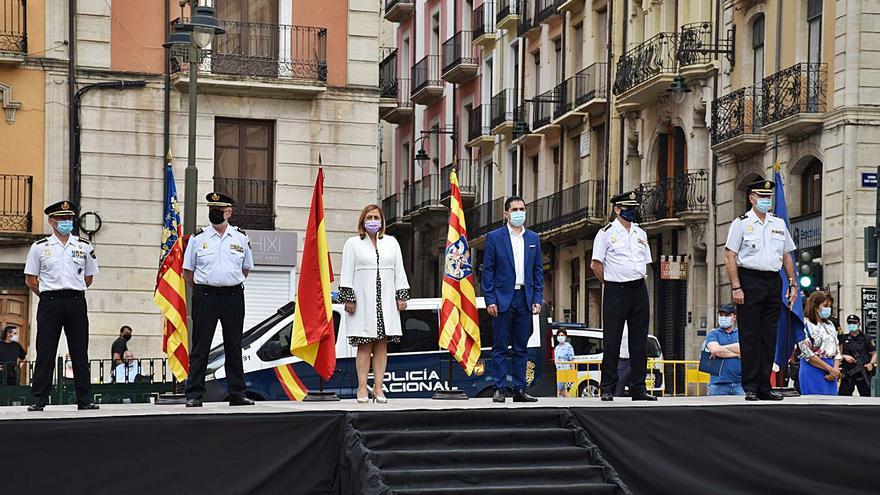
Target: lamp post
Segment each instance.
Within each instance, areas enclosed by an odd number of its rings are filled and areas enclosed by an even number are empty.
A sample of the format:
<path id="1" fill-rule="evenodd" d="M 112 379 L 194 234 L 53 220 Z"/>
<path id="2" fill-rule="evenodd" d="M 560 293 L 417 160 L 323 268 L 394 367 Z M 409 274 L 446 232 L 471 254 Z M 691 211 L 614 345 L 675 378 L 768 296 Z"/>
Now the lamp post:
<path id="1" fill-rule="evenodd" d="M 184 205 L 184 234 L 193 234 L 197 220 L 198 190 L 198 170 L 196 166 L 197 81 L 199 65 L 209 53 L 208 47 L 215 35 L 226 33 L 220 26 L 212 7 L 193 5 L 191 0 L 191 6 L 193 13 L 190 23 L 175 22 L 172 33 L 164 46 L 171 49 L 172 54 L 180 60 L 189 64 L 189 113 L 188 136 L 188 160 L 185 172 Z"/>

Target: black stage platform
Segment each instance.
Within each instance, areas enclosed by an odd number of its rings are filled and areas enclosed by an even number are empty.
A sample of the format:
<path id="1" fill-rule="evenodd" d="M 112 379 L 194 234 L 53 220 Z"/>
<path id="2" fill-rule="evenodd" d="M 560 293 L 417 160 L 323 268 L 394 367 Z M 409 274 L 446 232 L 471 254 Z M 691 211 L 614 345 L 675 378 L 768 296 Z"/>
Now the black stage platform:
<path id="1" fill-rule="evenodd" d="M 830 398 L 787 398 L 784 402 L 748 404 L 735 398 L 662 399 L 650 406 L 619 400 L 607 405 L 595 399 L 544 399 L 534 407 L 509 404 L 494 407 L 487 399 L 473 399 L 464 403 L 393 399 L 389 405 L 342 403 L 263 403 L 251 408 L 230 408 L 224 404 L 210 404 L 198 411 L 175 406 L 133 405 L 103 406 L 100 411 L 75 411 L 73 406 L 50 406 L 44 413 L 26 413 L 23 407 L 0 407 L 0 443 L 8 454 L 2 493 L 251 494 L 517 493 L 702 494 L 880 494 L 876 465 L 880 465 L 880 399 Z"/>

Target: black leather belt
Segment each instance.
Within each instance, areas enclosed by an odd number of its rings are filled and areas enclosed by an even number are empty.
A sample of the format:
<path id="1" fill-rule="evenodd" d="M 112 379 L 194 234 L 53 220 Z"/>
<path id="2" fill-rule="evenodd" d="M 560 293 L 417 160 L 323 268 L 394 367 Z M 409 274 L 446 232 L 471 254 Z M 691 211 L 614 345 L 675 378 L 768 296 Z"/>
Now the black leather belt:
<path id="1" fill-rule="evenodd" d="M 207 294 L 218 295 L 227 295 L 238 294 L 244 290 L 243 284 L 240 284 L 232 286 L 214 286 L 198 284 L 195 284 L 195 288 Z"/>
<path id="2" fill-rule="evenodd" d="M 84 291 L 65 289 L 63 290 L 43 291 L 39 294 L 41 298 L 58 299 L 70 299 L 80 297 L 84 297 Z"/>
<path id="3" fill-rule="evenodd" d="M 618 287 L 627 288 L 638 287 L 644 284 L 644 279 L 637 279 L 632 281 L 620 282 L 606 281 L 606 286 Z"/>

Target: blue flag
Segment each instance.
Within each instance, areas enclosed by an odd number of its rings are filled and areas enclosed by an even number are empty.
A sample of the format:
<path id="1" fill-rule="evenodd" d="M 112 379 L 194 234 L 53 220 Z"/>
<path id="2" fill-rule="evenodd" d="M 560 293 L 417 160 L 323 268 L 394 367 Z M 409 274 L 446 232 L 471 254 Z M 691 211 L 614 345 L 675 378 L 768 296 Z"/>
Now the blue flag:
<path id="1" fill-rule="evenodd" d="M 161 243 L 160 265 L 181 235 L 182 225 L 179 212 L 179 207 L 173 171 L 170 163 L 165 166 L 165 181 L 166 185 L 164 210 L 163 217 L 163 229 Z"/>
<path id="2" fill-rule="evenodd" d="M 805 339 L 803 305 L 801 293 L 798 287 L 797 297 L 791 309 L 788 308 L 788 301 L 786 295 L 789 289 L 788 278 L 783 265 L 779 273 L 782 280 L 782 290 L 781 297 L 783 302 L 777 326 L 777 333 L 775 359 L 775 363 L 784 369 L 791 355 L 795 344 Z M 781 174 L 777 169 L 775 176 L 776 186 L 775 190 L 774 215 L 783 219 L 789 232 L 791 231 Z M 795 282 L 799 280 L 796 263 L 791 252 L 783 255 L 791 257 L 795 267 Z"/>

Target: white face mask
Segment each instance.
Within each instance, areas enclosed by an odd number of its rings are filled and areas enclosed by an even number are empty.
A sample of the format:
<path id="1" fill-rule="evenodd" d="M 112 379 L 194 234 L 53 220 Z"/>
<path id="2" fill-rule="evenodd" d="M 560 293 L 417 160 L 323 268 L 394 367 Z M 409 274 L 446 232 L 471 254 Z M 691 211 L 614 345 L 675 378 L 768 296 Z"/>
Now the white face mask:
<path id="1" fill-rule="evenodd" d="M 14 342 L 19 342 L 19 335 L 16 334 L 16 335 L 11 336 L 11 341 Z"/>
<path id="2" fill-rule="evenodd" d="M 556 338 L 558 343 L 561 343 L 559 344 L 566 342 L 566 336 L 564 335 L 558 335 Z"/>

